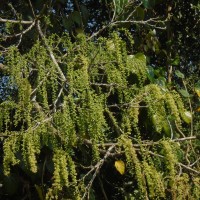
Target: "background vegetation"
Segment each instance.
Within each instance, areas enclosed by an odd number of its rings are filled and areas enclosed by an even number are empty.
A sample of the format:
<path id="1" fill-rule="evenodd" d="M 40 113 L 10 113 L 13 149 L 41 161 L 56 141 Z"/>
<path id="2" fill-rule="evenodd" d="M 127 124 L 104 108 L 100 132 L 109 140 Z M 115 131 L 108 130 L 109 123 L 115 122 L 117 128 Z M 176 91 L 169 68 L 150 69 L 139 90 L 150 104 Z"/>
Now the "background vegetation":
<path id="1" fill-rule="evenodd" d="M 199 37 L 199 11 L 200 5 L 197 0 L 184 1 L 140 0 L 107 0 L 103 1 L 81 0 L 66 1 L 62 0 L 20 0 L 16 1 L 2 0 L 0 7 L 0 124 L 0 146 L 1 150 L 0 159 L 0 199 L 89 199 L 94 200 L 122 199 L 126 200 L 141 199 L 171 199 L 175 200 L 198 199 L 200 195 L 200 140 L 200 124 Z"/>

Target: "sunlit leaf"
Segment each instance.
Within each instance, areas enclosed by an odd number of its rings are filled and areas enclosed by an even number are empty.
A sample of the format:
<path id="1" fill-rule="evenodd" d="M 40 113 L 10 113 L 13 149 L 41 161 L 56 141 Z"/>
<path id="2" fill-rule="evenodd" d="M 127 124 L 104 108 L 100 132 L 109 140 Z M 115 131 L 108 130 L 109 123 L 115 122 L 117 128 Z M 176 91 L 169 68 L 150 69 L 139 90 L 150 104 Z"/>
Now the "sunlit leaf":
<path id="1" fill-rule="evenodd" d="M 139 59 L 139 60 L 147 62 L 146 61 L 146 56 L 142 53 L 137 53 L 136 55 L 135 53 L 135 58 Z"/>
<path id="2" fill-rule="evenodd" d="M 122 175 L 125 173 L 125 165 L 123 161 L 122 160 L 118 160 L 116 161 L 115 162 L 115 167 L 118 172 Z"/>
<path id="3" fill-rule="evenodd" d="M 200 112 L 200 108 L 199 106 L 196 110 L 196 112 Z"/>
<path id="4" fill-rule="evenodd" d="M 198 96 L 199 98 L 200 96 L 200 88 L 196 87 L 195 86 L 195 91 Z"/>
<path id="5" fill-rule="evenodd" d="M 191 112 L 187 111 L 186 111 L 182 114 L 182 118 L 184 121 L 185 122 L 188 124 L 190 124 L 192 119 L 192 115 Z"/>

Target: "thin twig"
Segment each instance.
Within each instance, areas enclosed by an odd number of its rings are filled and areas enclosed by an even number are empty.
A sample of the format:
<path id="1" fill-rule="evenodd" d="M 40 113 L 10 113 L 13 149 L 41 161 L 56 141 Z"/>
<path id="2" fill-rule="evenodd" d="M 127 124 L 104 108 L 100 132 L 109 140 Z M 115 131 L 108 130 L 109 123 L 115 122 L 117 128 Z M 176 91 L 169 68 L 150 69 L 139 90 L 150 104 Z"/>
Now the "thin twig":
<path id="1" fill-rule="evenodd" d="M 33 7 L 33 6 L 30 0 L 28 0 L 29 2 L 29 4 L 31 8 L 32 13 L 34 17 L 35 19 L 36 17 L 35 13 Z"/>
<path id="2" fill-rule="evenodd" d="M 35 21 L 33 21 L 31 25 L 26 29 L 20 33 L 19 33 L 12 35 L 6 35 L 5 38 L 9 38 L 21 36 L 23 35 L 32 29 L 35 25 Z"/>
<path id="3" fill-rule="evenodd" d="M 116 144 L 112 144 L 114 145 L 110 146 L 105 155 L 90 171 L 83 177 L 83 179 L 94 171 L 95 171 L 92 177 L 92 178 L 88 184 L 85 190 L 85 192 L 82 198 L 80 199 L 84 200 L 89 193 L 90 190 L 94 180 L 96 177 L 100 169 L 106 160 L 110 155 L 111 151 L 115 148 Z"/>
<path id="4" fill-rule="evenodd" d="M 188 101 L 190 109 L 191 117 L 191 124 L 190 122 L 191 132 L 190 134 L 192 137 L 193 133 L 193 115 L 192 117 L 193 110 L 191 102 L 190 97 L 188 97 Z M 184 80 L 182 79 L 183 84 L 186 91 L 188 92 L 186 84 Z"/>
<path id="5" fill-rule="evenodd" d="M 182 167 L 187 169 L 198 174 L 200 174 L 200 171 L 198 171 L 194 169 L 193 169 L 189 166 L 183 164 L 179 162 L 177 163 L 179 166 L 183 166 Z M 160 157 L 160 158 L 164 158 L 165 157 L 159 154 L 153 153 L 155 152 L 148 151 L 148 153 L 152 154 L 152 155 Z"/>
<path id="6" fill-rule="evenodd" d="M 151 22 L 156 23 L 162 22 L 160 21 L 156 21 L 152 19 L 150 19 L 145 21 L 143 20 L 139 21 L 135 20 L 129 20 L 125 21 L 127 20 L 121 21 L 116 21 L 111 24 L 113 26 L 120 24 L 125 24 L 129 23 L 134 24 L 140 24 L 149 26 L 157 29 L 166 30 L 166 27 L 165 26 L 163 27 L 151 24 L 150 24 Z"/>
<path id="7" fill-rule="evenodd" d="M 30 97 L 31 95 L 31 97 L 35 95 L 36 92 L 43 83 L 48 77 L 50 73 L 50 70 L 46 75 L 44 79 L 41 80 L 38 84 L 33 90 L 31 93 Z"/>
<path id="8" fill-rule="evenodd" d="M 104 189 L 103 184 L 101 180 L 100 176 L 98 176 L 99 183 L 103 194 L 105 200 L 108 200 L 108 198 Z"/>
<path id="9" fill-rule="evenodd" d="M 48 44 L 44 35 L 41 29 L 40 23 L 39 19 L 37 22 L 37 26 L 39 34 L 41 37 L 47 49 L 52 60 L 56 67 L 62 81 L 65 82 L 66 82 L 66 78 L 61 69 L 53 53 L 53 52 Z"/>
<path id="10" fill-rule="evenodd" d="M 200 174 L 200 171 L 195 170 L 188 166 L 181 163 L 179 163 L 177 164 L 195 173 Z"/>
<path id="11" fill-rule="evenodd" d="M 53 104 L 54 108 L 53 109 L 54 114 L 56 111 L 56 105 L 61 96 L 61 95 L 63 91 L 63 87 L 65 86 L 62 86 L 58 94 L 56 99 Z"/>
<path id="12" fill-rule="evenodd" d="M 191 164 L 190 163 L 190 167 L 194 166 L 199 160 L 200 162 L 200 156 L 196 161 Z"/>
<path id="13" fill-rule="evenodd" d="M 4 19 L 0 17 L 0 22 L 7 23 L 8 22 L 9 23 L 22 24 L 31 24 L 35 21 L 31 21 L 19 20 L 14 20 Z"/>

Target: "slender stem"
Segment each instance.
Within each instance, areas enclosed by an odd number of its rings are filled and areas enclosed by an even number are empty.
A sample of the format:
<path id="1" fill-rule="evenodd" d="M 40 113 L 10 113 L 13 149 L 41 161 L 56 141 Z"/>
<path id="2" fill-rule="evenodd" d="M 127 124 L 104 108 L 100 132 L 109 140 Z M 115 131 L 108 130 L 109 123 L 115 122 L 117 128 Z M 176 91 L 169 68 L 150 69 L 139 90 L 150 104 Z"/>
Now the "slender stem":
<path id="1" fill-rule="evenodd" d="M 53 52 L 50 47 L 47 43 L 46 39 L 41 29 L 40 23 L 39 19 L 37 22 L 37 26 L 39 34 L 41 37 L 48 51 L 51 58 L 57 69 L 58 73 L 59 73 L 61 78 L 63 82 L 66 82 L 66 78 L 61 69 L 53 53 Z"/>
<path id="2" fill-rule="evenodd" d="M 20 24 L 31 24 L 34 22 L 32 21 L 18 20 L 14 20 L 4 19 L 0 17 L 0 22 L 7 23 L 7 22 L 11 23 Z"/>

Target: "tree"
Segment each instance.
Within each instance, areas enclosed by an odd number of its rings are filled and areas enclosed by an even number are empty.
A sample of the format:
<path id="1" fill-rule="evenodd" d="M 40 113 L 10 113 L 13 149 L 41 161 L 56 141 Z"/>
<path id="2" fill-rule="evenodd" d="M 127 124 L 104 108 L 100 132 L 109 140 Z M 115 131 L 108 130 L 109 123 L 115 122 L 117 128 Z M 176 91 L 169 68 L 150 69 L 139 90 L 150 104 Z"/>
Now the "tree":
<path id="1" fill-rule="evenodd" d="M 0 91 L 1 97 L 0 111 L 1 145 L 2 150 L 1 161 L 1 197 L 9 199 L 147 199 L 196 199 L 200 196 L 199 179 L 200 168 L 198 154 L 200 146 L 197 138 L 199 118 L 193 110 L 192 105 L 198 101 L 189 81 L 194 77 L 192 73 L 188 73 L 190 79 L 185 79 L 184 70 L 174 68 L 176 60 L 173 54 L 173 42 L 169 48 L 170 35 L 167 42 L 161 45 L 162 39 L 166 38 L 164 30 L 171 31 L 171 27 L 175 26 L 168 13 L 163 14 L 159 12 L 160 8 L 164 8 L 170 11 L 170 5 L 175 9 L 173 13 L 177 13 L 176 6 L 170 2 L 154 1 L 98 1 L 98 10 L 94 10 L 95 1 L 68 1 L 8 1 L 2 1 L 1 24 L 1 54 L 2 62 L 0 66 L 2 87 Z M 168 64 L 168 68 L 161 68 L 163 63 Z M 180 54 L 179 59 L 187 63 Z M 162 57 L 163 52 L 171 55 Z M 184 11 L 184 7 L 179 3 L 180 8 Z M 190 97 L 190 90 L 194 96 Z M 198 87 L 195 87 L 198 95 Z M 104 10 L 106 14 L 102 16 Z"/>

